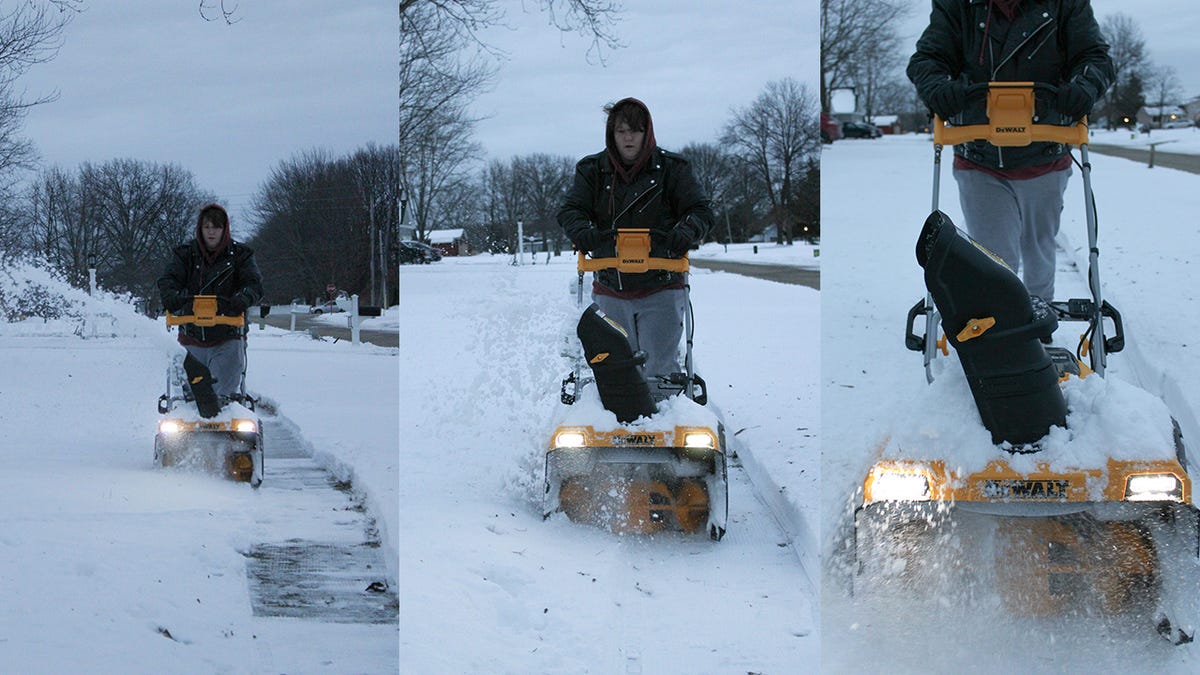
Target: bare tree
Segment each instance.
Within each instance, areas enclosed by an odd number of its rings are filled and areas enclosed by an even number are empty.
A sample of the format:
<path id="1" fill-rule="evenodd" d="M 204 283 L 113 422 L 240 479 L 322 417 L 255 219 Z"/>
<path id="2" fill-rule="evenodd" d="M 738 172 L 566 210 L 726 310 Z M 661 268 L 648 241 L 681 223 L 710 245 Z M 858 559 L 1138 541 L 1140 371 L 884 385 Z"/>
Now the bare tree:
<path id="1" fill-rule="evenodd" d="M 553 26 L 561 31 L 576 32 L 591 38 L 593 42 L 591 52 L 599 54 L 601 47 L 614 48 L 622 46 L 613 31 L 621 8 L 614 0 L 539 0 L 539 4 Z M 460 36 L 485 47 L 478 34 L 484 29 L 502 23 L 505 16 L 495 0 L 400 0 L 400 13 L 402 21 L 406 13 L 425 10 L 432 11 L 442 26 L 450 28 Z"/>
<path id="2" fill-rule="evenodd" d="M 818 152 L 820 144 L 817 101 L 805 86 L 790 78 L 768 83 L 762 94 L 747 108 L 735 111 L 732 121 L 727 125 L 722 140 L 761 177 L 777 228 L 777 243 L 793 243 L 794 214 L 791 203 L 795 194 L 795 182 L 806 158 Z"/>
<path id="3" fill-rule="evenodd" d="M 96 220 L 92 215 L 92 207 L 84 201 L 78 177 L 58 167 L 53 167 L 42 172 L 35 183 L 30 186 L 21 207 L 24 214 L 25 247 L 61 270 L 75 283 L 81 285 L 86 280 L 87 258 L 89 253 L 94 253 L 99 236 Z"/>
<path id="4" fill-rule="evenodd" d="M 482 179 L 482 210 L 484 214 L 484 229 L 480 243 L 483 248 L 492 252 L 510 252 L 515 249 L 516 221 L 523 219 L 520 187 L 517 173 L 514 169 L 514 160 L 505 161 L 493 159 L 484 171 Z"/>
<path id="5" fill-rule="evenodd" d="M 832 90 L 854 86 L 863 55 L 869 53 L 875 44 L 887 44 L 896 40 L 895 28 L 911 7 L 907 0 L 821 0 L 821 84 L 820 95 L 821 111 L 830 112 Z"/>
<path id="6" fill-rule="evenodd" d="M 735 159 L 718 145 L 711 143 L 692 143 L 680 149 L 680 154 L 686 158 L 698 183 L 711 200 L 716 221 L 713 239 L 725 241 L 731 238 L 728 227 L 733 189 L 735 166 Z"/>
<path id="7" fill-rule="evenodd" d="M 1163 127 L 1166 108 L 1178 105 L 1181 94 L 1181 84 L 1174 68 L 1169 66 L 1152 67 L 1149 71 L 1145 86 L 1148 99 L 1147 104 L 1158 109 L 1157 122 L 1158 129 Z"/>
<path id="8" fill-rule="evenodd" d="M 437 5 L 427 0 L 419 0 L 410 10 L 401 5 L 399 47 L 399 120 L 398 137 L 401 143 L 401 152 L 417 130 L 436 114 L 461 116 L 472 98 L 488 86 L 495 75 L 495 67 L 486 62 L 478 49 L 468 49 L 466 40 L 455 27 L 453 14 L 450 19 L 440 13 Z"/>
<path id="9" fill-rule="evenodd" d="M 177 165 L 164 165 L 128 159 L 116 159 L 98 165 L 82 164 L 79 176 L 80 198 L 89 216 L 88 226 L 96 227 L 94 245 L 98 274 L 104 278 L 107 287 L 149 300 L 156 296 L 156 282 L 171 248 L 189 239 L 194 231 L 194 217 L 202 202 L 211 198 L 197 187 L 191 173 Z"/>
<path id="10" fill-rule="evenodd" d="M 25 114 L 30 107 L 53 100 L 57 97 L 52 93 L 30 100 L 25 100 L 17 88 L 17 80 L 34 65 L 53 60 L 62 44 L 62 33 L 81 5 L 77 0 L 52 0 L 45 2 L 31 1 L 12 3 L 0 9 L 0 178 L 16 169 L 31 167 L 37 155 L 31 144 L 18 136 L 23 124 Z"/>
<path id="11" fill-rule="evenodd" d="M 368 217 L 366 235 L 369 242 L 370 304 L 388 303 L 391 295 L 388 288 L 396 288 L 399 279 L 390 272 L 396 268 L 388 263 L 387 252 L 393 249 L 398 241 L 399 177 L 399 146 L 380 147 L 369 143 L 365 148 L 354 153 L 349 159 L 355 180 L 354 188 Z"/>
<path id="12" fill-rule="evenodd" d="M 453 116 L 439 110 L 433 114 L 413 137 L 406 152 L 402 147 L 400 162 L 401 189 L 408 197 L 409 211 L 415 225 L 416 237 L 423 240 L 430 229 L 439 229 L 438 214 L 454 209 L 456 195 L 462 193 L 470 182 L 468 165 L 480 157 L 481 147 L 471 139 L 473 122 L 462 115 Z"/>
<path id="13" fill-rule="evenodd" d="M 1116 128 L 1119 119 L 1130 112 L 1117 109 L 1117 102 L 1128 100 L 1124 90 L 1129 86 L 1131 79 L 1144 80 L 1149 62 L 1144 40 L 1139 26 L 1133 18 L 1123 13 L 1117 13 L 1105 17 L 1101 22 L 1102 32 L 1110 46 L 1109 55 L 1113 63 L 1115 75 L 1113 85 L 1105 95 L 1101 108 L 1107 119 L 1107 126 L 1110 130 Z"/>
<path id="14" fill-rule="evenodd" d="M 55 167 L 43 171 L 26 190 L 18 205 L 25 234 L 23 249 L 33 252 L 64 273 L 71 282 L 83 284 L 89 260 L 93 256 L 99 276 L 105 287 L 149 301 L 157 297 L 155 283 L 171 248 L 192 235 L 195 213 L 201 204 L 214 198 L 196 187 L 192 174 L 178 166 L 120 159 L 99 164 L 83 163 L 75 173 Z"/>
<path id="15" fill-rule="evenodd" d="M 525 221 L 524 232 L 538 234 L 549 247 L 552 241 L 552 250 L 556 255 L 561 253 L 565 237 L 557 222 L 556 215 L 564 200 L 566 192 L 573 180 L 575 163 L 570 157 L 537 153 L 513 159 L 513 173 L 520 191 L 522 208 Z"/>
<path id="16" fill-rule="evenodd" d="M 301 296 L 314 299 L 323 296 L 328 284 L 353 293 L 369 291 L 369 218 L 356 183 L 358 178 L 353 161 L 331 157 L 326 151 L 309 150 L 279 164 L 254 197 L 251 209 L 258 226 L 249 244 L 254 248 L 269 293 L 276 298 Z"/>
<path id="17" fill-rule="evenodd" d="M 877 39 L 871 42 L 861 54 L 858 65 L 853 74 L 858 106 L 869 122 L 875 115 L 887 112 L 888 98 L 895 95 L 895 90 L 898 83 L 909 84 L 901 69 L 904 59 L 897 58 L 900 51 L 900 41 L 898 36 L 891 30 L 881 32 Z"/>

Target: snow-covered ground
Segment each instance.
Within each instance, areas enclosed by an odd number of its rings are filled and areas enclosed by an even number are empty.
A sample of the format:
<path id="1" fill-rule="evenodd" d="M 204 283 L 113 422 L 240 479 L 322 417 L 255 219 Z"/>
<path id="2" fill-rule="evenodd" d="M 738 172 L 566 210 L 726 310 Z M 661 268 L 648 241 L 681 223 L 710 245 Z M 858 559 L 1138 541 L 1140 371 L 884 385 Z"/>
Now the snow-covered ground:
<path id="1" fill-rule="evenodd" d="M 1195 646 L 1171 648 L 1143 624 L 1131 625 L 1083 617 L 1031 619 L 1006 615 L 983 590 L 931 586 L 907 597 L 852 601 L 847 595 L 845 560 L 835 549 L 848 532 L 849 512 L 869 465 L 880 451 L 904 435 L 942 436 L 944 445 L 988 443 L 956 363 L 948 359 L 938 383 L 926 385 L 920 355 L 904 349 L 903 330 L 906 312 L 925 292 L 914 252 L 916 238 L 929 211 L 933 152 L 929 136 L 907 135 L 868 142 L 838 143 L 826 147 L 822 158 L 823 267 L 822 320 L 822 531 L 826 570 L 822 601 L 823 671 L 956 672 L 1009 672 L 1015 668 L 1036 672 L 1196 672 L 1200 667 Z M 1091 155 L 1100 227 L 1101 274 L 1106 296 L 1123 314 L 1130 347 L 1109 359 L 1111 386 L 1101 391 L 1077 390 L 1069 395 L 1094 405 L 1093 412 L 1112 422 L 1113 415 L 1154 409 L 1157 403 L 1121 398 L 1138 394 L 1115 380 L 1141 374 L 1141 385 L 1167 400 L 1193 446 L 1200 435 L 1190 412 L 1200 406 L 1200 394 L 1186 383 L 1200 381 L 1200 362 L 1193 357 L 1195 336 L 1200 330 L 1191 266 L 1200 250 L 1200 230 L 1193 215 L 1200 209 L 1200 176 L 1160 168 L 1149 172 L 1142 164 L 1095 153 Z M 1062 238 L 1067 254 L 1060 258 L 1059 289 L 1076 298 L 1086 289 L 1071 263 L 1087 255 L 1081 182 L 1077 170 L 1068 189 Z M 943 168 L 941 208 L 961 224 L 956 186 L 948 166 Z M 1077 331 L 1073 326 L 1059 328 L 1059 335 Z M 1105 401 L 1120 404 L 1101 411 Z"/>
<path id="2" fill-rule="evenodd" d="M 820 244 L 811 244 L 797 239 L 792 245 L 780 245 L 773 242 L 720 244 L 716 243 L 706 243 L 690 253 L 691 258 L 699 260 L 709 259 L 733 262 L 774 265 L 807 269 L 820 269 Z M 487 264 L 492 260 L 493 256 L 484 255 L 471 258 L 445 258 L 446 263 L 452 261 L 456 264 Z M 554 257 L 543 252 L 535 253 L 526 252 L 523 259 L 526 264 L 545 264 L 548 258 L 555 263 Z"/>
<path id="3" fill-rule="evenodd" d="M 738 243 L 726 245 L 715 243 L 706 243 L 690 255 L 695 259 L 709 259 L 747 263 L 779 265 L 809 269 L 820 269 L 820 246 L 797 240 L 793 245 L 778 245 L 773 242 L 753 243 Z"/>
<path id="4" fill-rule="evenodd" d="M 742 466 L 731 472 L 729 531 L 721 543 L 675 535 L 619 536 L 557 517 L 542 521 L 540 506 L 544 452 L 559 409 L 559 382 L 570 366 L 562 351 L 572 342 L 577 319 L 573 258 L 538 256 L 536 265 L 512 266 L 508 256 L 478 256 L 401 270 L 401 413 L 403 530 L 401 538 L 401 672 L 583 673 L 636 672 L 803 672 L 817 664 L 817 496 L 819 492 L 819 294 L 814 290 L 700 269 L 692 275 L 697 370 L 708 380 L 711 403 L 720 410 Z M 794 247 L 777 261 L 799 265 L 812 251 Z"/>
<path id="5" fill-rule="evenodd" d="M 290 500 L 271 498 L 272 464 L 268 458 L 264 487 L 259 491 L 212 476 L 156 468 L 152 460 L 157 397 L 163 391 L 168 353 L 179 348 L 161 323 L 137 316 L 130 307 L 106 295 L 92 301 L 34 269 L 8 267 L 0 275 L 0 292 L 11 298 L 32 280 L 74 304 L 87 319 L 28 320 L 0 325 L 0 356 L 6 367 L 0 391 L 0 585 L 4 608 L 0 621 L 0 661 L 3 671 L 33 673 L 90 672 L 156 673 L 169 672 L 397 672 L 398 627 L 258 617 L 252 615 L 246 556 L 252 546 L 297 536 L 295 529 L 271 524 L 303 522 Z M 398 577 L 397 350 L 316 341 L 279 330 L 254 328 L 249 345 L 248 388 L 295 423 L 320 462 L 340 478 L 352 481 L 377 525 L 386 568 L 378 574 L 395 589 Z"/>
<path id="6" fill-rule="evenodd" d="M 1147 133 L 1124 129 L 1110 131 L 1102 129 L 1092 129 L 1091 134 L 1092 143 L 1099 144 L 1124 146 L 1141 149 L 1149 149 L 1151 144 L 1155 144 L 1158 151 L 1183 154 L 1200 154 L 1200 127 L 1193 127 L 1170 129 L 1154 129 Z"/>

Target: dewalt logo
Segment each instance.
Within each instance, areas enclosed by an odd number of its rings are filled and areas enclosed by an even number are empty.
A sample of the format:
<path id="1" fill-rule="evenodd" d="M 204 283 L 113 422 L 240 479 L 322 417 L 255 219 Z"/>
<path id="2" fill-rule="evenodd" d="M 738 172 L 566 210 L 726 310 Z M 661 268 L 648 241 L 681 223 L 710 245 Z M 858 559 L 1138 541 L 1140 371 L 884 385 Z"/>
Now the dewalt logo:
<path id="1" fill-rule="evenodd" d="M 652 445 L 655 441 L 655 435 L 646 433 L 639 433 L 635 434 L 613 435 L 612 440 L 614 445 Z"/>
<path id="2" fill-rule="evenodd" d="M 1067 480 L 1057 479 L 1032 480 L 1008 479 L 1006 480 L 987 480 L 983 487 L 984 496 L 989 499 L 1044 500 L 1066 501 L 1071 483 Z"/>
<path id="3" fill-rule="evenodd" d="M 1002 133 L 1017 134 L 1026 132 L 1026 127 L 1022 126 L 998 126 L 993 129 L 995 129 L 995 133 L 1002 134 Z"/>

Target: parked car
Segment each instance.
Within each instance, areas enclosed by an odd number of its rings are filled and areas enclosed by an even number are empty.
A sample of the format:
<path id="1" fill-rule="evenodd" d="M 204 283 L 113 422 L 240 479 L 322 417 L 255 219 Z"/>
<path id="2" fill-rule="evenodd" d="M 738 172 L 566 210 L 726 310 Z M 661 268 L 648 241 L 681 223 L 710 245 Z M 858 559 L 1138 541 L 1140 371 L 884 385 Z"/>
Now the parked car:
<path id="1" fill-rule="evenodd" d="M 401 241 L 399 247 L 399 260 L 400 264 L 424 264 L 439 261 L 443 258 L 440 251 L 434 247 L 422 242 L 414 241 Z"/>
<path id="2" fill-rule="evenodd" d="M 882 132 L 879 128 L 872 124 L 864 122 L 846 122 L 841 124 L 841 131 L 844 138 L 878 138 L 882 136 Z"/>
<path id="3" fill-rule="evenodd" d="M 329 301 L 318 305 L 314 305 L 310 308 L 310 312 L 316 315 L 320 315 L 324 313 L 334 313 L 343 312 L 344 310 L 337 306 L 337 304 L 333 301 Z"/>
<path id="4" fill-rule="evenodd" d="M 822 143 L 828 144 L 833 142 L 842 138 L 842 124 L 837 120 L 824 113 L 820 113 L 820 133 Z"/>

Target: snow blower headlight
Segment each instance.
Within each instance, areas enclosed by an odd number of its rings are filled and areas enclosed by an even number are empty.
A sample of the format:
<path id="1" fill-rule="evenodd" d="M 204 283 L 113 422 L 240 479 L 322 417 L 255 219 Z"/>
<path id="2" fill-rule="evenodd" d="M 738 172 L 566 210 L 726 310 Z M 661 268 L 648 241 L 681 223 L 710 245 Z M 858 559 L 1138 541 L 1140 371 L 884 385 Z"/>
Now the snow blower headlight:
<path id="1" fill-rule="evenodd" d="M 174 434 L 179 432 L 182 428 L 179 422 L 175 420 L 168 419 L 166 420 L 162 420 L 159 424 L 159 432 L 165 434 Z"/>
<path id="2" fill-rule="evenodd" d="M 888 469 L 876 470 L 871 490 L 870 498 L 871 502 L 886 501 L 928 501 L 930 497 L 929 480 L 924 474 Z"/>
<path id="3" fill-rule="evenodd" d="M 257 430 L 257 426 L 253 420 L 240 419 L 238 420 L 234 420 L 234 428 L 236 432 L 251 433 L 255 433 Z"/>
<path id="4" fill-rule="evenodd" d="M 554 445 L 557 448 L 580 448 L 585 446 L 586 438 L 582 432 L 576 431 L 564 431 L 559 433 L 555 436 Z"/>
<path id="5" fill-rule="evenodd" d="M 687 432 L 684 436 L 684 447 L 690 449 L 715 449 L 716 443 L 712 433 L 705 431 Z"/>
<path id="6" fill-rule="evenodd" d="M 1141 474 L 1128 477 L 1125 495 L 1125 499 L 1129 501 L 1182 501 L 1182 483 L 1175 474 L 1165 473 L 1157 474 Z"/>

